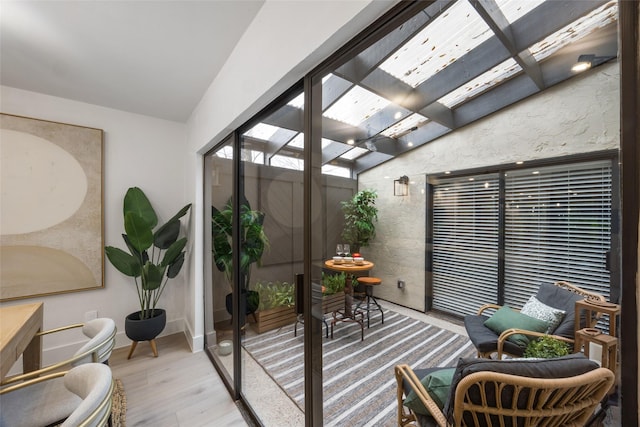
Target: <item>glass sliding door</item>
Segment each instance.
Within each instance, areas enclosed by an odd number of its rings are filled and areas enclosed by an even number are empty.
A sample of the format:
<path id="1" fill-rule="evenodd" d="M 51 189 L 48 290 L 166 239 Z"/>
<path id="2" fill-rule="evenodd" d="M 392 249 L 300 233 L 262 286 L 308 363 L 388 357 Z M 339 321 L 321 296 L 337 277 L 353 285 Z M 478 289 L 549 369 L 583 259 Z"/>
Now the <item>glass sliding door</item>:
<path id="1" fill-rule="evenodd" d="M 206 263 L 204 295 L 205 301 L 204 315 L 205 337 L 205 347 L 229 388 L 235 391 L 234 378 L 234 347 L 232 290 L 234 286 L 232 270 L 232 249 L 231 228 L 232 220 L 231 211 L 227 204 L 233 193 L 233 139 L 231 136 L 205 157 L 205 204 L 208 208 L 205 212 L 205 248 L 209 258 Z"/>
<path id="2" fill-rule="evenodd" d="M 247 307 L 247 315 L 241 336 L 241 395 L 264 425 L 304 426 L 304 325 L 297 320 L 302 310 L 297 298 L 296 279 L 303 274 L 303 189 L 304 169 L 303 154 L 304 148 L 303 115 L 304 98 L 300 88 L 277 102 L 239 130 L 240 159 L 238 196 L 240 201 L 240 225 L 239 242 L 242 292 L 247 292 L 248 301 L 256 301 L 256 306 Z"/>

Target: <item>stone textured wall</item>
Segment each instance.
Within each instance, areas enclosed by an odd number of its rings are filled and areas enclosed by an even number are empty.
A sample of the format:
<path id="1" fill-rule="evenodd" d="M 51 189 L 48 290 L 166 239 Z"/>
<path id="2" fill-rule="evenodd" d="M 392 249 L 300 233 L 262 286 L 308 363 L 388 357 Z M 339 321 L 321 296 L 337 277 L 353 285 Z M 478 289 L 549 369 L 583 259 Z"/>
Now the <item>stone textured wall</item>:
<path id="1" fill-rule="evenodd" d="M 375 291 L 381 298 L 419 310 L 424 311 L 425 257 L 425 191 L 426 175 L 458 170 L 570 155 L 619 148 L 619 65 L 613 62 L 578 76 L 458 130 L 361 174 L 359 178 L 359 189 L 375 189 L 378 194 L 379 221 L 377 225 L 377 237 L 370 247 L 363 249 L 365 256 L 376 264 L 371 274 L 383 279 L 383 285 Z M 410 195 L 406 197 L 394 197 L 392 180 L 406 174 L 410 179 Z M 396 287 L 398 278 L 406 281 L 406 287 L 402 290 Z"/>

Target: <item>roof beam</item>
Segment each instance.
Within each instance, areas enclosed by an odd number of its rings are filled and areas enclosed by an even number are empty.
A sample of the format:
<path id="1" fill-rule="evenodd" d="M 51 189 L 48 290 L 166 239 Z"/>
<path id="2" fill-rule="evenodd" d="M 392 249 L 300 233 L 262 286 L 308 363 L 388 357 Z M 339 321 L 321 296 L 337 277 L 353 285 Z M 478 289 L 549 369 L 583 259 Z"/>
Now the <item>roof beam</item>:
<path id="1" fill-rule="evenodd" d="M 528 50 L 518 50 L 515 40 L 511 31 L 511 27 L 508 21 L 500 9 L 495 0 L 474 0 L 470 2 L 474 8 L 491 29 L 499 40 L 507 49 L 517 62 L 542 91 L 545 87 L 540 68 L 537 62 Z"/>

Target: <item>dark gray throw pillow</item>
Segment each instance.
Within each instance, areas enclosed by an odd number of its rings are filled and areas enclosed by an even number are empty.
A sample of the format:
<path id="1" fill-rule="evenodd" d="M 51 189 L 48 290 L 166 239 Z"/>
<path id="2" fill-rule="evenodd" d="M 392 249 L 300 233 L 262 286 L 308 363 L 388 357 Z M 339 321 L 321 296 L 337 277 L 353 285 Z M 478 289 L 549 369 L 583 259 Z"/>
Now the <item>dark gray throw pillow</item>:
<path id="1" fill-rule="evenodd" d="M 584 299 L 584 297 L 568 290 L 549 283 L 543 283 L 540 286 L 536 296 L 539 301 L 547 305 L 557 309 L 563 310 L 567 313 L 552 334 L 572 339 L 574 338 L 575 316 L 575 303 Z M 581 327 L 586 327 L 586 322 L 583 318 L 581 321 Z"/>

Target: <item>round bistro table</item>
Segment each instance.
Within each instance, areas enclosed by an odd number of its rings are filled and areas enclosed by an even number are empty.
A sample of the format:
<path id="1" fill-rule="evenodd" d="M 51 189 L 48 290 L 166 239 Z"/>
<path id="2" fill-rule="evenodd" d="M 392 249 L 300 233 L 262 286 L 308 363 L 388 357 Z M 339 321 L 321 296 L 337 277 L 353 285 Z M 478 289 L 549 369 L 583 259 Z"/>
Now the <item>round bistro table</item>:
<path id="1" fill-rule="evenodd" d="M 345 306 L 344 310 L 337 310 L 332 313 L 331 330 L 331 338 L 333 338 L 333 333 L 334 325 L 340 322 L 354 322 L 360 325 L 361 331 L 361 340 L 364 340 L 364 317 L 362 311 L 358 310 L 354 312 L 351 307 L 352 295 L 345 294 Z M 361 264 L 355 264 L 354 262 L 346 263 L 335 263 L 333 259 L 325 261 L 324 266 L 326 268 L 333 271 L 349 273 L 361 273 L 369 271 L 374 267 L 374 263 L 369 261 L 365 261 Z"/>

